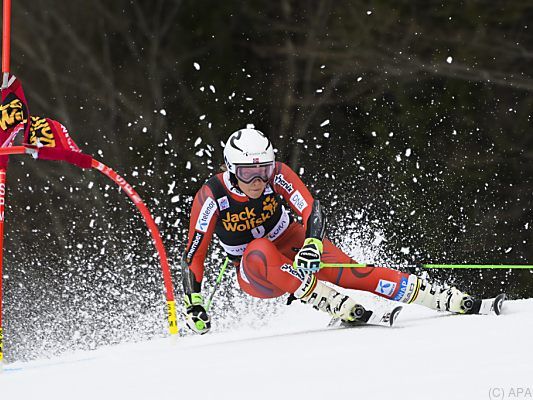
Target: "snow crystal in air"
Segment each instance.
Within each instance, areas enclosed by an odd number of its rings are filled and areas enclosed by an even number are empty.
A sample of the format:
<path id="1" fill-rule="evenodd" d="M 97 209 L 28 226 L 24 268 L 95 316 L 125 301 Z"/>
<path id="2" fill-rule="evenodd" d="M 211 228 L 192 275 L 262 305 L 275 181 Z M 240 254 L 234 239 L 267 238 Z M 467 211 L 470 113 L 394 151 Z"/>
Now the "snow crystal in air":
<path id="1" fill-rule="evenodd" d="M 202 139 L 201 137 L 198 137 L 195 142 L 194 145 L 194 147 L 197 147 L 200 143 L 201 145 Z"/>
<path id="2" fill-rule="evenodd" d="M 159 112 L 161 115 L 166 116 L 166 110 L 165 109 L 161 109 Z"/>
<path id="3" fill-rule="evenodd" d="M 450 64 L 453 62 L 453 59 L 450 55 L 449 57 L 447 57 L 446 61 L 449 65 Z"/>
<path id="4" fill-rule="evenodd" d="M 509 253 L 512 249 L 512 247 L 510 247 L 506 249 L 505 252 L 505 253 Z"/>
<path id="5" fill-rule="evenodd" d="M 88 189 L 90 189 L 94 186 L 94 182 L 90 181 L 92 182 L 89 182 L 88 187 Z"/>
<path id="6" fill-rule="evenodd" d="M 186 168 L 188 170 L 192 169 L 191 168 L 191 162 L 189 161 L 187 161 L 185 169 Z"/>
<path id="7" fill-rule="evenodd" d="M 133 177 L 135 177 L 139 175 L 138 171 L 133 171 L 132 174 Z"/>
<path id="8" fill-rule="evenodd" d="M 329 132 L 326 132 L 322 135 L 326 138 L 329 138 L 330 134 Z"/>
<path id="9" fill-rule="evenodd" d="M 200 120 L 204 120 L 206 116 L 205 114 L 201 115 L 199 118 Z"/>
<path id="10" fill-rule="evenodd" d="M 175 203 L 179 201 L 180 196 L 178 195 L 174 196 L 171 199 L 171 203 Z"/>
<path id="11" fill-rule="evenodd" d="M 371 15 L 372 13 L 373 12 L 369 10 L 365 13 L 368 15 Z"/>
<path id="12" fill-rule="evenodd" d="M 409 148 L 407 148 L 405 152 L 405 156 L 408 157 L 410 157 L 411 153 L 411 149 Z"/>
<path id="13" fill-rule="evenodd" d="M 362 77 L 358 77 L 357 79 L 357 83 L 358 82 L 362 81 L 363 78 Z"/>
<path id="14" fill-rule="evenodd" d="M 212 92 L 213 93 L 217 92 L 216 91 L 214 86 L 212 85 L 210 85 L 209 88 Z"/>
<path id="15" fill-rule="evenodd" d="M 408 247 L 401 247 L 400 252 L 404 254 L 409 254 L 410 252 L 410 248 Z"/>
<path id="16" fill-rule="evenodd" d="M 167 186 L 169 186 L 169 190 L 168 190 L 167 194 L 172 194 L 176 185 L 176 183 L 174 180 L 172 183 Z"/>
<path id="17" fill-rule="evenodd" d="M 320 125 L 320 127 L 322 127 L 328 125 L 330 122 L 329 118 L 328 120 L 323 121 Z"/>
<path id="18" fill-rule="evenodd" d="M 148 127 L 143 127 L 142 132 L 145 133 L 146 133 L 148 129 L 146 128 Z"/>
<path id="19" fill-rule="evenodd" d="M 155 223 L 158 224 L 161 222 L 161 217 L 159 216 L 158 215 L 155 219 Z"/>
<path id="20" fill-rule="evenodd" d="M 193 64 L 195 69 L 198 70 L 200 70 L 200 66 L 197 62 L 193 62 L 195 63 Z"/>
<path id="21" fill-rule="evenodd" d="M 396 155 L 396 158 L 395 158 L 397 162 L 401 162 L 402 160 L 401 155 L 397 154 L 399 155 Z"/>
<path id="22" fill-rule="evenodd" d="M 301 167 L 299 169 L 299 175 L 303 175 L 305 170 L 303 169 L 305 168 Z"/>
<path id="23" fill-rule="evenodd" d="M 377 232 L 373 234 L 375 235 L 374 239 L 372 243 L 373 245 L 378 246 L 384 241 L 385 241 L 385 238 L 381 233 Z"/>

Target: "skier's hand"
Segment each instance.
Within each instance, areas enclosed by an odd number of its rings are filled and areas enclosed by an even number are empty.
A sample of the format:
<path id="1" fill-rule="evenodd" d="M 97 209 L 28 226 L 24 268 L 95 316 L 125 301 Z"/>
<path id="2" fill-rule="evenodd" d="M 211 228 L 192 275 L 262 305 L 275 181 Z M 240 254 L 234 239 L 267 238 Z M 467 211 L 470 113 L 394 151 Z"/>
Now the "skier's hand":
<path id="1" fill-rule="evenodd" d="M 207 333 L 210 329 L 211 325 L 210 317 L 209 317 L 205 308 L 203 296 L 199 293 L 192 293 L 189 295 L 185 295 L 184 299 L 186 310 L 186 323 L 188 327 L 196 333 L 203 334 Z"/>
<path id="2" fill-rule="evenodd" d="M 323 246 L 322 242 L 318 239 L 314 238 L 308 238 L 304 240 L 304 244 L 297 254 L 294 260 L 293 268 L 303 270 L 303 271 L 315 273 L 319 271 L 321 263 L 321 255 L 323 250 Z"/>

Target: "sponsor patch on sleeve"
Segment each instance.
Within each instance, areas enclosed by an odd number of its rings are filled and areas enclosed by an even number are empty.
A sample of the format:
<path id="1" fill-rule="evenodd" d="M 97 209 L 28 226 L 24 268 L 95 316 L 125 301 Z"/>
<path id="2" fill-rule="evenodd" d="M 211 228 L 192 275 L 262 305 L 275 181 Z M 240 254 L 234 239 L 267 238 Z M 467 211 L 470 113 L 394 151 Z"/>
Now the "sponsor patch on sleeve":
<path id="1" fill-rule="evenodd" d="M 303 212 L 303 211 L 308 205 L 308 204 L 304 198 L 298 190 L 291 196 L 290 201 L 298 211 Z"/>
<path id="2" fill-rule="evenodd" d="M 216 208 L 216 203 L 212 198 L 208 197 L 201 208 L 200 212 L 195 228 L 196 230 L 204 233 L 207 232 L 208 227 L 211 220 L 216 211 L 217 207 Z"/>
<path id="3" fill-rule="evenodd" d="M 377 286 L 375 290 L 376 293 L 379 293 L 389 297 L 391 297 L 394 292 L 396 287 L 396 283 L 386 280 L 380 279 Z"/>
<path id="4" fill-rule="evenodd" d="M 283 174 L 277 174 L 274 179 L 274 184 L 278 185 L 283 189 L 289 194 L 291 194 L 294 190 L 293 186 L 290 182 L 286 181 Z"/>
<path id="5" fill-rule="evenodd" d="M 196 252 L 199 247 L 201 242 L 204 235 L 201 233 L 196 231 L 191 242 L 191 244 L 187 251 L 186 256 L 186 261 L 189 265 L 190 264 Z"/>

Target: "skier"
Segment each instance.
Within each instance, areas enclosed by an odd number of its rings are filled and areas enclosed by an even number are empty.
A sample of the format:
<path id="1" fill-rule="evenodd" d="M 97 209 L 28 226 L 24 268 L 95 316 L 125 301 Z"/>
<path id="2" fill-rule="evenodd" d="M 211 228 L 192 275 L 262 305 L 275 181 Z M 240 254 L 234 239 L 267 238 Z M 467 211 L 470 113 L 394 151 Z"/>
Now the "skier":
<path id="1" fill-rule="evenodd" d="M 470 314 L 479 312 L 481 302 L 453 287 L 446 288 L 414 275 L 383 267 L 349 268 L 320 268 L 321 263 L 356 263 L 325 237 L 326 219 L 324 210 L 295 172 L 282 162 L 276 162 L 272 144 L 262 132 L 254 129 L 241 129 L 231 134 L 224 148 L 224 159 L 227 170 L 211 177 L 196 194 L 192 207 L 187 246 L 181 261 L 187 324 L 193 331 L 203 334 L 209 331 L 211 323 L 201 291 L 205 256 L 213 234 L 217 235 L 223 248 L 237 269 L 237 279 L 242 290 L 256 298 L 272 298 L 287 294 L 344 321 L 366 321 L 371 313 L 350 297 L 323 283 L 325 281 L 344 288 L 363 290 L 399 302 L 420 304 L 436 310 Z M 302 219 L 303 224 L 294 220 L 286 205 Z"/>

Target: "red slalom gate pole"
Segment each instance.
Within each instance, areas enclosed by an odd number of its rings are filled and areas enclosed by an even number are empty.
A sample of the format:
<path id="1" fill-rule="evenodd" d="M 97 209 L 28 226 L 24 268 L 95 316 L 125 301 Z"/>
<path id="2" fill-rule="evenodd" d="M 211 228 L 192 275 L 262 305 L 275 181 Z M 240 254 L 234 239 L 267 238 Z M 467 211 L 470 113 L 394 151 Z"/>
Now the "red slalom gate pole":
<path id="1" fill-rule="evenodd" d="M 3 74 L 9 73 L 10 69 L 10 41 L 11 19 L 11 0 L 3 0 L 3 30 L 2 53 L 2 70 Z"/>
<path id="2" fill-rule="evenodd" d="M 2 313 L 3 309 L 2 305 L 3 297 L 3 250 L 4 226 L 5 205 L 6 171 L 4 168 L 0 168 L 0 371 L 1 373 L 3 362 L 3 334 Z"/>
<path id="3" fill-rule="evenodd" d="M 166 252 L 157 226 L 145 204 L 135 190 L 119 175 L 113 170 L 101 162 L 94 159 L 92 161 L 92 167 L 108 177 L 121 187 L 122 189 L 133 202 L 141 213 L 152 236 L 157 251 L 159 255 L 164 281 L 168 315 L 169 331 L 173 335 L 178 333 L 176 306 L 174 296 L 174 291 Z"/>
<path id="4" fill-rule="evenodd" d="M 3 347 L 3 321 L 2 317 L 3 311 L 3 253 L 4 231 L 5 200 L 6 188 L 5 184 L 6 180 L 7 166 L 7 155 L 6 158 L 5 166 L 0 167 L 0 372 L 2 371 L 4 362 Z M 9 78 L 10 64 L 10 42 L 11 20 L 11 0 L 3 0 L 2 57 L 2 88 L 7 87 Z"/>
<path id="5" fill-rule="evenodd" d="M 126 194 L 130 198 L 141 213 L 150 232 L 159 256 L 164 283 L 167 306 L 167 314 L 170 334 L 174 335 L 178 333 L 177 317 L 173 285 L 166 251 L 156 224 L 151 215 L 148 209 L 138 194 L 129 183 L 112 169 L 101 162 L 91 158 L 91 167 L 97 170 L 115 182 Z M 35 158 L 39 158 L 39 148 L 31 146 L 12 146 L 7 148 L 0 148 L 0 157 L 17 154 L 28 154 Z M 65 159 L 62 160 L 69 162 Z"/>
<path id="6" fill-rule="evenodd" d="M 170 334 L 174 335 L 178 333 L 178 320 L 176 312 L 176 302 L 174 298 L 174 287 L 172 283 L 172 279 L 166 251 L 157 226 L 148 209 L 135 189 L 122 177 L 105 164 L 91 157 L 91 167 L 97 170 L 117 184 L 133 202 L 142 215 L 154 242 L 155 247 L 159 256 L 165 289 L 165 296 L 167 301 L 168 323 Z M 13 146 L 0 148 L 0 157 L 16 154 L 27 154 L 35 158 L 39 158 L 39 148 L 32 146 Z M 73 163 L 64 157 L 58 155 L 55 159 Z M 86 166 L 81 168 L 87 168 Z"/>

